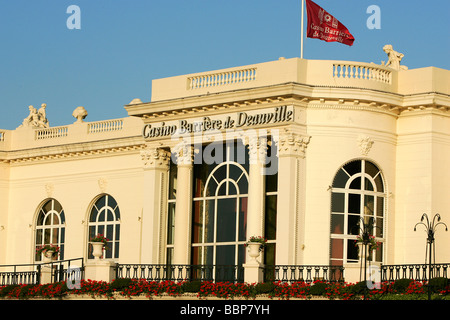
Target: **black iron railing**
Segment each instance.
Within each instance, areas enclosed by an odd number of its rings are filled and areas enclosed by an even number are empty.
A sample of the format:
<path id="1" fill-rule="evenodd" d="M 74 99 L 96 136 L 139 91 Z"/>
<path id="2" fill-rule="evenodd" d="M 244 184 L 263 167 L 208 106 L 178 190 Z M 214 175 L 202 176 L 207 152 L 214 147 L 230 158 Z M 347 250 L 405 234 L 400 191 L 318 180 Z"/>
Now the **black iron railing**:
<path id="1" fill-rule="evenodd" d="M 50 282 L 56 282 L 65 281 L 69 278 L 73 280 L 76 279 L 84 279 L 84 263 L 83 258 L 78 258 L 76 259 L 62 260 L 45 263 L 33 264 L 3 265 L 0 265 L 0 286 L 23 284 L 40 284 L 43 272 L 48 271 L 51 277 Z"/>
<path id="2" fill-rule="evenodd" d="M 244 282 L 244 270 L 242 266 L 230 265 L 175 265 L 153 264 L 118 264 L 116 267 L 116 278 L 145 279 L 152 281 L 204 281 L 227 282 Z"/>
<path id="3" fill-rule="evenodd" d="M 320 280 L 328 282 L 344 282 L 344 266 L 312 265 L 278 265 L 274 266 L 266 266 L 264 269 L 264 282 L 275 282 L 279 281 L 284 282 L 306 282 L 310 283 L 317 280 Z"/>
<path id="4" fill-rule="evenodd" d="M 381 282 L 392 282 L 401 279 L 411 279 L 416 281 L 420 281 L 424 282 L 429 280 L 430 276 L 428 264 L 407 264 L 403 265 L 381 265 Z M 450 267 L 450 263 L 445 263 L 443 264 L 431 264 L 431 278 L 435 278 L 442 277 L 448 278 L 448 271 Z"/>
<path id="5" fill-rule="evenodd" d="M 19 264 L 17 265 L 0 265 L 0 286 L 12 285 L 19 284 L 40 284 L 40 265 L 32 264 Z"/>

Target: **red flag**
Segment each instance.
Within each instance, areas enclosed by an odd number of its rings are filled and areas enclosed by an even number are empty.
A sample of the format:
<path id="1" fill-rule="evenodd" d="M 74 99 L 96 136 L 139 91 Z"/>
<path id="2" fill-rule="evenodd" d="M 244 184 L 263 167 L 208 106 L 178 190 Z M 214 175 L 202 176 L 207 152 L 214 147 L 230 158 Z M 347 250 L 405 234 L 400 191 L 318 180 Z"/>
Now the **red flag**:
<path id="1" fill-rule="evenodd" d="M 338 21 L 335 17 L 331 15 L 326 11 L 311 0 L 306 0 L 307 14 L 308 20 L 307 37 L 312 38 L 316 38 L 328 42 L 339 42 L 347 45 L 352 46 L 355 39 L 344 25 Z"/>

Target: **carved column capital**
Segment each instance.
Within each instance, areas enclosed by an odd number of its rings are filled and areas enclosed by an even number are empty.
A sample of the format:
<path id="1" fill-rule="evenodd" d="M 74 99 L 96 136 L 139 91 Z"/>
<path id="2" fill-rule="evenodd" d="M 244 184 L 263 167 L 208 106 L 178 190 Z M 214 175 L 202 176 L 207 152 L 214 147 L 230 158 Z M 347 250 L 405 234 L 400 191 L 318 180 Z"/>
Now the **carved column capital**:
<path id="1" fill-rule="evenodd" d="M 287 132 L 280 135 L 278 145 L 278 156 L 298 156 L 305 159 L 306 153 L 306 149 L 309 143 L 311 138 L 310 136 L 306 136 L 291 132 Z"/>
<path id="2" fill-rule="evenodd" d="M 171 149 L 171 150 L 173 157 L 173 161 L 175 161 L 176 162 L 178 166 L 183 165 L 192 165 L 193 161 L 194 153 L 194 147 L 189 143 L 182 141 Z"/>
<path id="3" fill-rule="evenodd" d="M 169 165 L 170 157 L 170 152 L 161 148 L 155 147 L 151 147 L 145 149 L 141 151 L 141 158 L 143 162 L 145 169 L 168 169 Z"/>

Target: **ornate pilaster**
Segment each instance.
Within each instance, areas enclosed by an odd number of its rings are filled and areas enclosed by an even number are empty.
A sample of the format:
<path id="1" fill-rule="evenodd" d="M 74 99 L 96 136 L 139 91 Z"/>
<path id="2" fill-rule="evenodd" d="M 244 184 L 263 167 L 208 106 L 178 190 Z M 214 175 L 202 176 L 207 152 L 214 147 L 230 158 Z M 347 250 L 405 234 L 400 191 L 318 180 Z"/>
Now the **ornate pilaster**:
<path id="1" fill-rule="evenodd" d="M 143 190 L 144 194 L 144 199 L 142 216 L 138 220 L 141 224 L 141 263 L 161 263 L 160 258 L 164 247 L 165 225 L 164 223 L 167 210 L 167 195 L 168 175 L 170 156 L 170 152 L 159 147 L 153 146 L 147 146 L 147 148 L 141 151 L 141 158 L 143 162 L 144 174 Z"/>
<path id="2" fill-rule="evenodd" d="M 310 141 L 311 137 L 290 131 L 281 132 L 278 142 L 278 190 L 277 213 L 277 230 L 282 230 L 282 232 L 277 232 L 277 239 L 276 264 L 293 264 L 302 263 L 302 253 L 301 249 L 304 243 L 305 200 L 306 189 L 305 187 L 306 163 L 306 149 Z"/>

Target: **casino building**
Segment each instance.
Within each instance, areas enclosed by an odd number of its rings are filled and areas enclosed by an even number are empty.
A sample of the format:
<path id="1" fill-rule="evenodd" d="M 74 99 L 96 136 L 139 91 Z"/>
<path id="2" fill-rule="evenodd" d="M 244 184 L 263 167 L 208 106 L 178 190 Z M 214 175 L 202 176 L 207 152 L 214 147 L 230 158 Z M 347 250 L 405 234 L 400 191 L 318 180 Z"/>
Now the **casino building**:
<path id="1" fill-rule="evenodd" d="M 32 263 L 42 261 L 34 251 L 40 244 L 53 243 L 61 248 L 59 259 L 84 258 L 88 263 L 93 258 L 89 240 L 94 234 L 102 233 L 110 240 L 102 258 L 117 263 L 209 265 L 244 265 L 249 262 L 245 244 L 252 235 L 267 238 L 267 246 L 257 262 L 266 265 L 338 265 L 350 269 L 360 265 L 355 241 L 361 230 L 360 222 L 374 221 L 371 232 L 382 245 L 369 257 L 373 264 L 396 264 L 425 263 L 426 235 L 423 228 L 413 229 L 425 212 L 430 217 L 439 212 L 443 222 L 450 224 L 450 75 L 448 70 L 431 67 L 412 69 L 393 64 L 280 58 L 274 61 L 245 66 L 153 80 L 151 102 L 135 99 L 125 106 L 127 118 L 90 122 L 86 121 L 87 111 L 82 107 L 75 108 L 74 123 L 58 127 L 50 127 L 47 118 L 53 106 L 29 107 L 30 114 L 16 130 L 0 130 L 0 264 Z M 450 232 L 436 231 L 435 254 L 436 262 L 450 262 Z"/>

